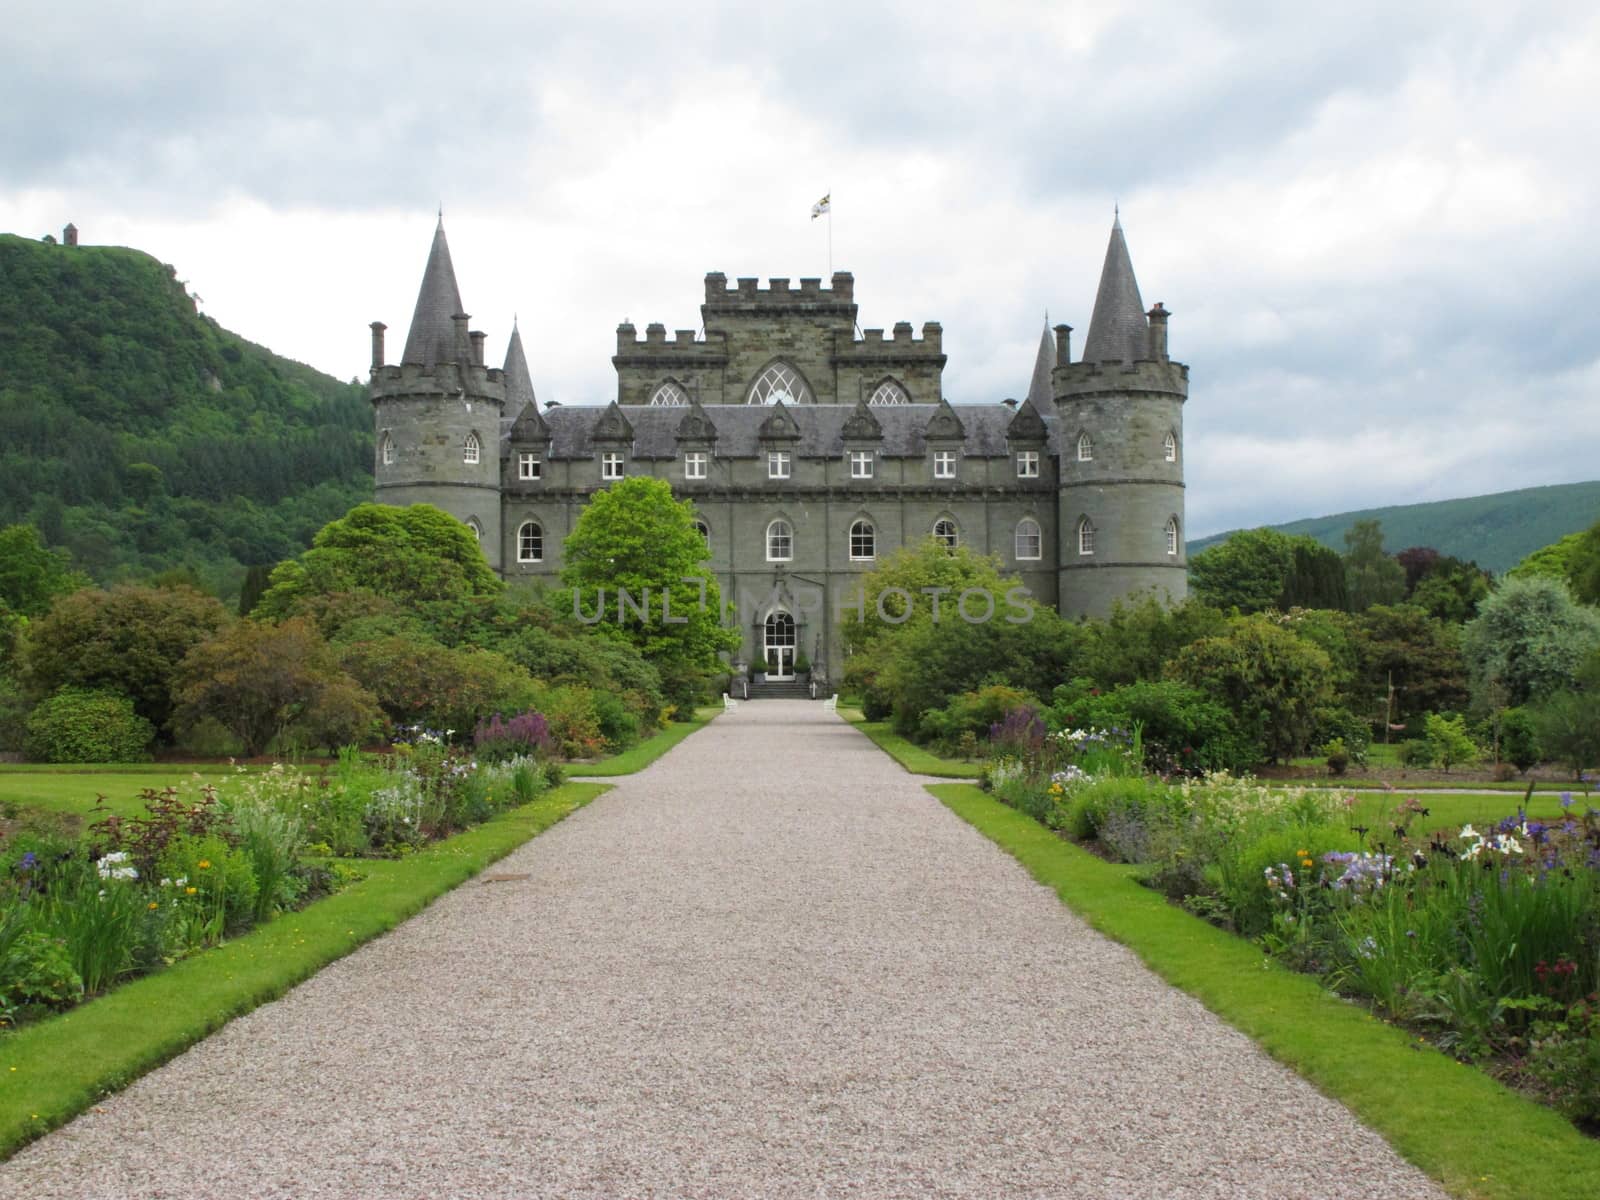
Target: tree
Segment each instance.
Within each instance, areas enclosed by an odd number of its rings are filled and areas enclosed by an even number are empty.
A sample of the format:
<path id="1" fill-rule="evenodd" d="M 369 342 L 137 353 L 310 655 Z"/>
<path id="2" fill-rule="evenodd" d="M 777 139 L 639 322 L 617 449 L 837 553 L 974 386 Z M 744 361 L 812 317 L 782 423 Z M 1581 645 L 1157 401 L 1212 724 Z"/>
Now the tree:
<path id="1" fill-rule="evenodd" d="M 190 650 L 225 627 L 231 618 L 218 600 L 186 588 L 170 589 L 120 585 L 107 591 L 87 589 L 58 598 L 47 614 L 31 624 L 22 655 L 22 677 L 31 695 L 41 698 L 65 686 L 119 692 L 133 700 L 136 712 L 162 734 L 169 728 L 172 711 L 172 682 L 177 669 Z"/>
<path id="2" fill-rule="evenodd" d="M 238 621 L 214 638 L 192 649 L 180 665 L 174 681 L 177 723 L 187 728 L 210 716 L 240 739 L 246 756 L 256 757 L 295 728 L 312 745 L 337 745 L 362 739 L 375 725 L 379 715 L 376 700 L 341 669 L 336 656 L 309 620 L 300 616 L 282 622 Z"/>
<path id="3" fill-rule="evenodd" d="M 1574 602 L 1565 584 L 1538 575 L 1504 580 L 1480 606 L 1479 615 L 1463 627 L 1462 647 L 1470 675 L 1475 702 L 1482 708 L 1536 701 L 1573 685 L 1586 659 L 1600 646 L 1600 613 Z"/>
<path id="4" fill-rule="evenodd" d="M 1351 611 L 1361 612 L 1375 604 L 1397 604 L 1405 595 L 1406 572 L 1402 566 L 1384 553 L 1381 522 L 1374 519 L 1356 521 L 1343 537 L 1347 548 L 1344 557 L 1347 586 Z"/>
<path id="5" fill-rule="evenodd" d="M 1293 565 L 1295 541 L 1286 534 L 1264 527 L 1232 534 L 1226 541 L 1202 551 L 1189 559 L 1189 581 L 1191 593 L 1198 600 L 1221 609 L 1237 608 L 1240 613 L 1249 614 L 1277 606 Z"/>
<path id="6" fill-rule="evenodd" d="M 1600 521 L 1579 535 L 1568 557 L 1567 566 L 1567 577 L 1575 597 L 1582 603 L 1593 605 L 1600 604 Z"/>
<path id="7" fill-rule="evenodd" d="M 1377 605 L 1353 616 L 1356 678 L 1349 708 L 1372 716 L 1385 715 L 1393 723 L 1403 722 L 1407 717 L 1435 711 L 1455 711 L 1467 705 L 1469 697 L 1466 665 L 1462 655 L 1458 630 L 1412 605 Z M 1387 702 L 1390 687 L 1394 688 L 1394 705 L 1390 707 Z"/>
<path id="8" fill-rule="evenodd" d="M 1466 731 L 1465 720 L 1461 716 L 1449 717 L 1439 713 L 1432 713 L 1425 719 L 1424 746 L 1431 762 L 1439 763 L 1444 772 L 1448 773 L 1452 765 L 1469 764 L 1476 761 L 1479 756 L 1478 748 Z"/>
<path id="9" fill-rule="evenodd" d="M 1524 578 L 1536 576 L 1562 581 L 1569 581 L 1571 559 L 1585 533 L 1581 531 L 1567 535 L 1556 542 L 1532 552 L 1505 573 L 1507 578 Z"/>
<path id="10" fill-rule="evenodd" d="M 1572 771 L 1574 778 L 1580 778 L 1586 768 L 1600 764 L 1600 695 L 1565 689 L 1550 696 L 1528 710 L 1542 751 L 1546 756 L 1562 763 Z"/>
<path id="11" fill-rule="evenodd" d="M 1285 612 L 1292 608 L 1346 610 L 1350 607 L 1348 588 L 1344 564 L 1337 552 L 1308 537 L 1293 538 L 1290 565 L 1276 606 Z"/>
<path id="12" fill-rule="evenodd" d="M 696 525 L 692 503 L 674 499 L 667 481 L 639 476 L 623 479 L 591 497 L 565 542 L 561 578 L 566 590 L 555 599 L 570 611 L 597 615 L 596 631 L 636 646 L 659 672 L 670 701 L 686 711 L 703 695 L 706 681 L 723 669 L 719 655 L 739 648 L 740 634 L 723 624 L 723 602 L 718 582 L 704 561 L 705 542 Z M 647 609 L 642 617 L 624 604 L 622 593 Z"/>
<path id="13" fill-rule="evenodd" d="M 0 611 L 8 610 L 23 617 L 38 617 L 46 611 L 55 598 L 87 586 L 89 581 L 80 573 L 73 570 L 64 551 L 47 549 L 37 530 L 31 525 L 17 524 L 0 528 Z"/>
<path id="14" fill-rule="evenodd" d="M 1409 593 L 1409 603 L 1423 609 L 1439 620 L 1460 625 L 1475 616 L 1479 605 L 1489 596 L 1492 577 L 1475 563 L 1448 556 L 1437 556 Z"/>
<path id="15" fill-rule="evenodd" d="M 1181 651 L 1169 669 L 1169 676 L 1200 689 L 1233 712 L 1248 735 L 1255 737 L 1270 761 L 1286 759 L 1305 750 L 1315 730 L 1317 710 L 1332 700 L 1331 667 L 1326 653 L 1300 639 L 1266 614 L 1235 617 L 1224 634 L 1199 640 Z"/>
<path id="16" fill-rule="evenodd" d="M 539 687 L 528 673 L 502 655 L 484 649 L 448 648 L 426 637 L 390 636 L 342 645 L 339 653 L 344 669 L 374 696 L 388 718 L 397 726 L 423 725 L 443 733 L 450 730 L 463 736 L 496 712 L 514 715 L 537 705 Z"/>
<path id="17" fill-rule="evenodd" d="M 421 613 L 496 595 L 505 588 L 486 561 L 480 545 L 467 526 L 436 507 L 421 504 L 403 507 L 363 503 L 319 530 L 309 551 L 277 567 L 251 616 L 272 620 L 292 615 L 313 598 L 357 590 L 370 591 Z"/>
<path id="18" fill-rule="evenodd" d="M 1115 603 L 1109 618 L 1088 623 L 1080 670 L 1102 688 L 1162 679 L 1166 664 L 1184 647 L 1204 637 L 1218 635 L 1226 629 L 1228 618 L 1223 612 L 1193 597 L 1180 605 L 1169 607 L 1152 598 L 1134 604 Z"/>

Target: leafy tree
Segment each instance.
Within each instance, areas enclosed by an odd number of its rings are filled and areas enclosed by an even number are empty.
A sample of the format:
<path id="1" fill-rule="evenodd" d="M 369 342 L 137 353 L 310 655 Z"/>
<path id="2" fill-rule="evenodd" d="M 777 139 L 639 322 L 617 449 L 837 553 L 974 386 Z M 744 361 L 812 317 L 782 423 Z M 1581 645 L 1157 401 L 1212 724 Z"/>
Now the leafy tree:
<path id="1" fill-rule="evenodd" d="M 1289 569 L 1276 605 L 1285 612 L 1293 608 L 1345 610 L 1350 607 L 1348 588 L 1344 563 L 1337 552 L 1308 537 L 1302 536 L 1293 539 Z"/>
<path id="2" fill-rule="evenodd" d="M 1600 604 L 1600 521 L 1579 535 L 1569 555 L 1567 563 L 1567 576 L 1574 595 L 1581 602 L 1592 605 Z"/>
<path id="3" fill-rule="evenodd" d="M 104 591 L 89 588 L 57 599 L 48 614 L 31 624 L 22 655 L 21 672 L 28 693 L 40 699 L 66 686 L 118 692 L 132 699 L 136 712 L 160 733 L 168 730 L 172 711 L 172 683 L 180 663 L 191 650 L 228 625 L 230 617 L 218 600 L 186 588 L 170 589 L 123 585 Z"/>
<path id="4" fill-rule="evenodd" d="M 1541 577 L 1565 582 L 1570 579 L 1570 566 L 1571 558 L 1584 534 L 1580 531 L 1567 535 L 1556 542 L 1532 552 L 1505 573 L 1507 578 Z"/>
<path id="5" fill-rule="evenodd" d="M 1482 708 L 1521 704 L 1540 699 L 1572 685 L 1586 659 L 1600 646 L 1600 613 L 1576 603 L 1564 584 L 1537 575 L 1505 580 L 1480 606 L 1479 615 L 1463 628 L 1462 647 L 1469 670 L 1475 702 Z"/>
<path id="6" fill-rule="evenodd" d="M 1540 748 L 1546 756 L 1562 763 L 1572 771 L 1574 778 L 1580 778 L 1588 767 L 1600 765 L 1600 695 L 1572 690 L 1564 690 L 1546 697 L 1528 710 Z"/>
<path id="7" fill-rule="evenodd" d="M 564 543 L 563 590 L 555 600 L 572 611 L 596 613 L 604 599 L 607 611 L 594 627 L 600 634 L 633 644 L 658 669 L 669 699 L 681 709 L 691 709 L 711 677 L 723 669 L 719 655 L 739 648 L 740 634 L 723 624 L 723 602 L 718 582 L 704 561 L 705 543 L 696 526 L 693 504 L 673 499 L 668 482 L 640 476 L 625 479 L 593 495 Z M 648 595 L 649 610 L 642 620 L 622 608 L 620 590 L 642 604 Z"/>
<path id="8" fill-rule="evenodd" d="M 1412 716 L 1434 711 L 1455 711 L 1465 706 L 1469 699 L 1466 664 L 1461 651 L 1458 630 L 1411 605 L 1376 605 L 1353 617 L 1356 676 L 1348 707 L 1357 712 L 1377 716 L 1386 715 L 1397 724 Z M 1394 689 L 1393 707 L 1387 704 L 1390 686 Z"/>
<path id="9" fill-rule="evenodd" d="M 1410 547 L 1395 554 L 1394 559 L 1401 566 L 1405 573 L 1405 594 L 1408 599 L 1424 576 L 1430 572 L 1442 556 L 1439 551 L 1431 547 Z"/>
<path id="10" fill-rule="evenodd" d="M 495 713 L 516 714 L 538 706 L 539 687 L 527 672 L 497 652 L 471 648 L 449 648 L 424 637 L 391 636 L 343 645 L 339 650 L 342 667 L 374 696 L 387 717 L 397 726 L 422 726 L 463 736 Z"/>
<path id="11" fill-rule="evenodd" d="M 1464 718 L 1459 716 L 1449 717 L 1439 713 L 1432 713 L 1426 718 L 1423 744 L 1430 761 L 1439 764 L 1447 774 L 1452 765 L 1469 764 L 1478 760 L 1479 750 L 1467 732 Z"/>
<path id="12" fill-rule="evenodd" d="M 1199 640 L 1181 651 L 1169 669 L 1170 676 L 1202 690 L 1233 713 L 1247 735 L 1255 739 L 1272 762 L 1301 753 L 1308 745 L 1315 728 L 1317 710 L 1332 699 L 1331 666 L 1327 655 L 1262 613 L 1233 618 L 1224 634 Z"/>
<path id="13" fill-rule="evenodd" d="M 194 647 L 180 665 L 174 681 L 177 724 L 189 729 L 206 717 L 213 718 L 241 740 L 246 756 L 258 756 L 276 741 L 282 743 L 293 728 L 312 745 L 337 745 L 362 739 L 376 724 L 379 714 L 375 699 L 341 670 L 337 657 L 308 618 L 299 617 L 278 624 L 262 621 L 238 621 L 211 640 Z"/>
<path id="14" fill-rule="evenodd" d="M 1344 536 L 1347 549 L 1344 558 L 1349 601 L 1352 611 L 1360 612 L 1376 604 L 1396 604 L 1404 598 L 1406 573 L 1402 566 L 1384 553 L 1381 523 L 1376 520 L 1362 520 L 1354 523 Z"/>
<path id="15" fill-rule="evenodd" d="M 947 618 L 963 590 L 977 589 L 993 596 L 1000 611 L 1005 612 L 1004 596 L 1010 589 L 1020 586 L 1020 580 L 1003 576 L 997 559 L 977 554 L 964 544 L 952 549 L 930 537 L 907 545 L 882 559 L 862 580 L 862 605 L 859 615 L 853 606 L 846 610 L 841 639 L 847 655 L 865 651 L 884 635 L 904 627 L 895 618 L 906 611 L 900 592 L 911 597 L 910 613 L 931 614 L 936 600 Z"/>
<path id="16" fill-rule="evenodd" d="M 1294 539 L 1280 532 L 1264 527 L 1232 534 L 1226 541 L 1202 551 L 1189 560 L 1189 581 L 1191 594 L 1203 603 L 1222 609 L 1236 608 L 1244 614 L 1259 612 L 1278 605 L 1294 563 Z"/>
<path id="17" fill-rule="evenodd" d="M 1287 611 L 1279 623 L 1298 637 L 1322 650 L 1329 658 L 1331 671 L 1330 680 L 1337 703 L 1342 706 L 1365 711 L 1370 708 L 1368 692 L 1361 686 L 1359 618 L 1343 611 L 1294 608 Z"/>
<path id="18" fill-rule="evenodd" d="M 1541 749 L 1535 724 L 1528 710 L 1521 708 L 1510 708 L 1501 713 L 1498 733 L 1500 758 L 1513 764 L 1519 772 L 1524 774 L 1541 760 Z"/>
<path id="19" fill-rule="evenodd" d="M 1437 556 L 1408 594 L 1408 602 L 1428 612 L 1440 620 L 1459 625 L 1475 616 L 1479 605 L 1490 593 L 1491 576 L 1474 563 L 1449 556 Z"/>
<path id="20" fill-rule="evenodd" d="M 393 506 L 362 503 L 320 529 L 310 550 L 274 569 L 270 584 L 252 615 L 270 620 L 292 615 L 313 598 L 357 590 L 367 591 L 419 612 L 497 595 L 505 587 L 489 566 L 477 541 L 466 525 L 432 505 Z"/>
<path id="21" fill-rule="evenodd" d="M 0 528 L 0 611 L 7 610 L 23 617 L 37 617 L 45 612 L 56 597 L 75 591 L 87 585 L 87 578 L 72 569 L 67 555 L 63 551 L 47 549 L 35 528 L 24 523 Z"/>
<path id="22" fill-rule="evenodd" d="M 1194 598 L 1171 608 L 1152 598 L 1135 603 L 1116 602 L 1108 619 L 1089 622 L 1079 670 L 1102 688 L 1162 679 L 1166 664 L 1184 647 L 1202 638 L 1224 632 L 1228 618 L 1222 611 Z"/>
<path id="23" fill-rule="evenodd" d="M 240 617 L 249 616 L 259 602 L 270 583 L 271 567 L 264 565 L 252 565 L 247 568 L 241 587 L 237 613 Z"/>

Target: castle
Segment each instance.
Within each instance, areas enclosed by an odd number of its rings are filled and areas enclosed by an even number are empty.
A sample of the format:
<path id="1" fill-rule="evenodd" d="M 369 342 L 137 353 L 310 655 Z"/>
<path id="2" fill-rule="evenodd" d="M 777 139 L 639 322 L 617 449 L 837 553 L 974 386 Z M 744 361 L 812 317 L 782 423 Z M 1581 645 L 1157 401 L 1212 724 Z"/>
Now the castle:
<path id="1" fill-rule="evenodd" d="M 675 495 L 694 501 L 714 574 L 741 616 L 744 661 L 773 663 L 784 678 L 801 662 L 837 680 L 841 665 L 839 625 L 859 611 L 861 576 L 897 548 L 931 537 L 995 556 L 1042 602 L 1070 617 L 1106 615 L 1117 600 L 1147 593 L 1175 602 L 1186 595 L 1182 412 L 1189 369 L 1167 357 L 1167 309 L 1143 307 L 1120 221 L 1113 225 L 1082 356 L 1074 362 L 1067 324 L 1044 330 L 1026 400 L 952 406 L 942 395 L 941 325 L 858 330 L 852 274 L 789 281 L 706 275 L 700 330 L 617 327 L 616 398 L 607 406 L 539 405 L 516 327 L 501 369 L 485 364 L 485 335 L 468 327 L 441 219 L 433 241 L 400 363 L 386 364 L 383 323 L 373 322 L 370 394 L 376 419 L 376 499 L 386 504 L 433 503 L 464 521 L 480 539 L 491 566 L 509 581 L 556 577 L 564 543 L 588 497 L 614 480 L 640 474 L 667 479 Z"/>

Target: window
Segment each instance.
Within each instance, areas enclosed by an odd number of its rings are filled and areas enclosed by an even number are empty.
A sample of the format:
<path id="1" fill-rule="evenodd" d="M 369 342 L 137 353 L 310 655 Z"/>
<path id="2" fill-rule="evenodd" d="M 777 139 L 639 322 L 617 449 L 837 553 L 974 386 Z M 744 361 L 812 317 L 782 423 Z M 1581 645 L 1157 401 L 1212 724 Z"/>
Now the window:
<path id="1" fill-rule="evenodd" d="M 872 451 L 850 451 L 850 474 L 852 479 L 865 479 L 872 478 L 874 473 L 874 455 Z"/>
<path id="2" fill-rule="evenodd" d="M 543 533 L 541 524 L 529 520 L 519 527 L 517 556 L 519 562 L 528 563 L 543 561 Z"/>
<path id="3" fill-rule="evenodd" d="M 1176 517 L 1171 517 L 1165 527 L 1166 553 L 1170 556 L 1177 556 L 1179 547 L 1179 529 Z"/>
<path id="4" fill-rule="evenodd" d="M 661 384 L 652 395 L 649 402 L 653 406 L 686 406 L 688 402 L 688 397 L 682 388 L 676 383 L 670 380 Z"/>
<path id="5" fill-rule="evenodd" d="M 909 403 L 909 397 L 903 388 L 892 380 L 884 380 L 875 390 L 868 401 L 869 405 L 896 405 Z"/>
<path id="6" fill-rule="evenodd" d="M 477 541 L 482 542 L 482 528 L 476 518 L 469 517 L 465 523 L 469 530 Z"/>
<path id="7" fill-rule="evenodd" d="M 1042 556 L 1042 536 L 1040 524 L 1032 518 L 1025 518 L 1018 523 L 1015 532 L 1015 557 L 1019 560 L 1039 560 Z"/>
<path id="8" fill-rule="evenodd" d="M 386 432 L 381 439 L 381 462 L 385 465 L 392 465 L 395 461 L 396 456 L 394 443 L 390 435 Z"/>
<path id="9" fill-rule="evenodd" d="M 778 479 L 786 479 L 790 477 L 791 454 L 786 451 L 773 451 L 768 453 L 768 470 L 769 478 Z"/>
<path id="10" fill-rule="evenodd" d="M 1081 519 L 1077 526 L 1078 538 L 1078 554 L 1085 556 L 1095 554 L 1095 529 L 1086 517 Z"/>
<path id="11" fill-rule="evenodd" d="M 954 521 L 947 518 L 941 518 L 935 522 L 932 531 L 932 536 L 949 550 L 953 551 L 959 545 L 959 532 Z"/>
<path id="12" fill-rule="evenodd" d="M 939 479 L 956 479 L 956 466 L 957 456 L 955 451 L 935 451 L 934 456 L 934 478 Z"/>
<path id="13" fill-rule="evenodd" d="M 684 458 L 685 474 L 685 479 L 705 479 L 707 475 L 707 453 L 702 451 L 685 452 Z"/>
<path id="14" fill-rule="evenodd" d="M 1077 442 L 1077 460 L 1081 462 L 1093 461 L 1093 441 L 1087 433 L 1081 433 Z"/>
<path id="15" fill-rule="evenodd" d="M 541 478 L 542 464 L 537 454 L 530 452 L 518 452 L 518 475 L 521 480 L 537 480 Z"/>
<path id="16" fill-rule="evenodd" d="M 779 361 L 766 368 L 752 385 L 747 396 L 747 403 L 770 405 L 781 401 L 787 404 L 811 403 L 812 398 L 808 387 L 795 369 Z"/>
<path id="17" fill-rule="evenodd" d="M 694 522 L 694 527 L 707 544 L 708 554 L 710 549 L 710 532 L 708 524 L 703 520 L 697 518 Z"/>
<path id="18" fill-rule="evenodd" d="M 602 480 L 617 480 L 623 478 L 624 472 L 624 454 L 617 452 L 602 453 Z"/>
<path id="19" fill-rule="evenodd" d="M 1035 451 L 1022 451 L 1017 454 L 1017 478 L 1036 478 L 1039 474 L 1039 453 Z"/>
<path id="20" fill-rule="evenodd" d="M 1164 459 L 1168 462 L 1177 462 L 1177 444 L 1175 436 L 1171 431 L 1165 435 L 1163 445 Z"/>
<path id="21" fill-rule="evenodd" d="M 481 457 L 481 445 L 476 433 L 469 433 L 465 440 L 463 451 L 463 462 L 468 465 L 478 465 Z"/>
<path id="22" fill-rule="evenodd" d="M 856 561 L 875 559 L 875 528 L 870 521 L 862 519 L 853 522 L 849 529 L 850 559 Z"/>
<path id="23" fill-rule="evenodd" d="M 778 519 L 770 523 L 767 529 L 767 561 L 790 561 L 793 557 L 793 529 L 786 520 Z"/>

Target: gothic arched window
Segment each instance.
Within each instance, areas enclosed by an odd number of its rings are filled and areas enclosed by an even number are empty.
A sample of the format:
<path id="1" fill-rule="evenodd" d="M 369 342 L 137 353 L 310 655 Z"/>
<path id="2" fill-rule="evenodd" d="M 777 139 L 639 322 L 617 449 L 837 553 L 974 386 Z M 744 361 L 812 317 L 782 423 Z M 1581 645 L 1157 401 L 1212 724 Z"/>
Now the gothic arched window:
<path id="1" fill-rule="evenodd" d="M 469 432 L 463 446 L 463 462 L 468 465 L 478 465 L 481 458 L 481 444 L 477 434 Z"/>
<path id="2" fill-rule="evenodd" d="M 875 558 L 876 554 L 875 528 L 871 521 L 864 519 L 857 519 L 849 528 L 849 551 L 851 560 L 856 561 L 870 560 Z"/>
<path id="3" fill-rule="evenodd" d="M 1163 446 L 1164 459 L 1168 462 L 1177 462 L 1177 441 L 1174 433 L 1169 431 L 1164 437 Z"/>
<path id="4" fill-rule="evenodd" d="M 878 385 L 868 401 L 869 405 L 896 405 L 909 403 L 909 397 L 903 388 L 892 379 L 887 379 Z"/>
<path id="5" fill-rule="evenodd" d="M 1173 515 L 1167 522 L 1165 528 L 1166 553 L 1170 556 L 1176 556 L 1179 551 L 1179 526 L 1177 518 Z"/>
<path id="6" fill-rule="evenodd" d="M 526 563 L 543 561 L 543 530 L 540 524 L 534 521 L 527 521 L 520 526 L 518 532 L 518 561 Z"/>
<path id="7" fill-rule="evenodd" d="M 1032 518 L 1025 517 L 1016 526 L 1014 544 L 1015 557 L 1019 560 L 1039 560 L 1042 556 L 1042 534 L 1040 524 Z"/>
<path id="8" fill-rule="evenodd" d="M 769 405 L 781 401 L 788 405 L 812 403 L 811 391 L 796 369 L 781 361 L 772 363 L 754 381 L 747 396 L 747 403 Z"/>
<path id="9" fill-rule="evenodd" d="M 940 518 L 934 524 L 932 530 L 932 536 L 949 550 L 954 551 L 959 543 L 959 531 L 955 521 L 949 518 Z"/>
<path id="10" fill-rule="evenodd" d="M 1084 462 L 1092 461 L 1094 456 L 1093 439 L 1086 433 L 1081 433 L 1077 441 L 1077 461 Z"/>
<path id="11" fill-rule="evenodd" d="M 793 530 L 788 521 L 780 518 L 771 522 L 766 530 L 767 557 L 768 561 L 790 561 L 793 557 Z"/>
<path id="12" fill-rule="evenodd" d="M 386 431 L 382 436 L 380 446 L 380 458 L 383 465 L 392 465 L 396 459 L 396 454 L 394 442 L 390 434 Z"/>
<path id="13" fill-rule="evenodd" d="M 653 406 L 686 406 L 689 402 L 688 397 L 683 388 L 674 381 L 668 380 L 660 385 L 651 396 L 649 403 Z"/>
<path id="14" fill-rule="evenodd" d="M 482 527 L 476 518 L 470 516 L 465 522 L 467 527 L 477 541 L 481 543 L 483 535 Z"/>
<path id="15" fill-rule="evenodd" d="M 1095 531 L 1094 527 L 1087 517 L 1082 517 L 1078 523 L 1077 529 L 1078 541 L 1078 553 L 1083 556 L 1093 555 L 1095 551 Z"/>
<path id="16" fill-rule="evenodd" d="M 709 525 L 702 519 L 696 519 L 693 526 L 706 542 L 708 553 L 710 549 L 710 532 Z"/>

